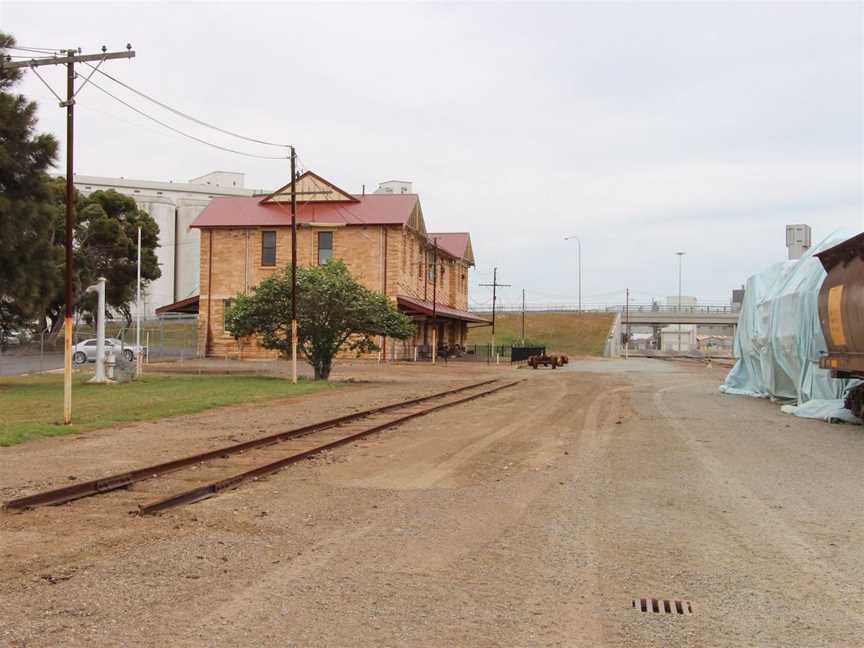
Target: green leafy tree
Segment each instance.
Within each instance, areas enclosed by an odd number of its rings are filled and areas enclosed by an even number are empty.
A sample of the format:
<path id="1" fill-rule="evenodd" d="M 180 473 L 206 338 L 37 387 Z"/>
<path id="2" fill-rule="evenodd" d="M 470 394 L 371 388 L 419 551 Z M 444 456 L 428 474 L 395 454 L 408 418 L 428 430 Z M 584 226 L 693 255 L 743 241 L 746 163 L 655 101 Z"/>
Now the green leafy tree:
<path id="1" fill-rule="evenodd" d="M 39 320 L 46 304 L 46 296 L 50 297 L 62 286 L 62 275 L 58 273 L 58 262 L 62 264 L 62 249 L 56 246 L 56 227 L 62 208 L 55 200 L 48 171 L 55 161 L 58 145 L 52 135 L 35 133 L 37 105 L 11 90 L 21 77 L 20 70 L 0 67 L 0 339 L 5 339 L 11 331 L 32 326 L 33 322 Z M 15 38 L 0 32 L 0 52 L 15 44 Z"/>
<path id="2" fill-rule="evenodd" d="M 122 316 L 131 325 L 131 308 L 136 296 L 137 272 L 137 229 L 141 227 L 141 273 L 143 286 L 161 276 L 155 250 L 158 246 L 159 227 L 151 216 L 139 208 L 132 197 L 110 190 L 84 195 L 76 192 L 75 255 L 75 297 L 77 309 L 88 319 L 93 319 L 98 299 L 94 293 L 84 293 L 101 275 L 106 278 L 106 307 L 110 314 Z M 52 320 L 62 315 L 63 293 L 57 295 L 51 309 Z M 58 232 L 66 232 L 64 227 L 58 227 Z"/>
<path id="3" fill-rule="evenodd" d="M 354 279 L 343 261 L 331 261 L 323 265 L 298 269 L 298 299 L 297 303 L 298 347 L 313 367 L 316 379 L 327 379 L 330 374 L 334 356 L 344 346 L 359 353 L 378 350 L 372 336 L 383 335 L 405 340 L 414 334 L 414 325 L 408 317 L 398 312 L 388 297 L 365 288 Z M 290 267 L 263 280 L 250 294 L 237 297 L 225 317 L 226 329 L 236 337 L 255 335 L 265 348 L 278 350 L 285 356 L 290 357 L 292 275 Z"/>
<path id="4" fill-rule="evenodd" d="M 131 314 L 136 294 L 137 274 L 137 227 L 142 227 L 142 288 L 161 275 L 155 250 L 158 246 L 159 227 L 150 215 L 138 208 L 133 198 L 112 190 L 95 192 L 86 196 L 75 190 L 75 211 L 73 297 L 76 310 L 87 321 L 94 321 L 97 305 L 97 295 L 85 291 L 101 276 L 106 277 L 106 309 L 108 317 L 122 316 L 131 326 Z M 62 330 L 65 296 L 65 179 L 51 178 L 50 187 L 57 208 L 54 213 L 54 223 L 50 229 L 54 256 L 50 266 L 55 274 L 54 290 L 41 295 L 40 319 L 46 322 L 53 338 Z"/>

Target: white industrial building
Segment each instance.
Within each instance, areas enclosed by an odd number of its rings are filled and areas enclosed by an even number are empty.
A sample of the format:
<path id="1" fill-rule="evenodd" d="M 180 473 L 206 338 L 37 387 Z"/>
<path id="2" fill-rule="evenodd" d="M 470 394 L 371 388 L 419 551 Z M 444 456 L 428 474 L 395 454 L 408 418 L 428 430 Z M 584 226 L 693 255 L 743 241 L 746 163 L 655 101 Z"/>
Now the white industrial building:
<path id="1" fill-rule="evenodd" d="M 786 245 L 788 252 L 788 260 L 796 260 L 801 258 L 811 246 L 811 241 L 812 231 L 809 225 L 803 224 L 786 225 Z"/>
<path id="2" fill-rule="evenodd" d="M 379 194 L 411 194 L 413 185 L 412 182 L 396 180 L 380 182 L 378 187 L 374 193 Z"/>
<path id="3" fill-rule="evenodd" d="M 672 351 L 682 353 L 697 351 L 697 326 L 692 324 L 674 324 L 662 328 L 660 332 L 660 349 L 664 351 Z M 686 309 L 696 307 L 698 302 L 696 296 L 680 295 L 666 297 L 666 307 Z"/>
<path id="4" fill-rule="evenodd" d="M 244 173 L 215 171 L 182 183 L 77 175 L 73 176 L 76 189 L 85 194 L 111 189 L 134 198 L 139 207 L 150 215 L 159 226 L 159 247 L 156 252 L 161 271 L 161 277 L 149 285 L 142 296 L 142 317 L 153 317 L 156 308 L 178 301 L 199 293 L 200 230 L 188 227 L 215 196 L 247 196 L 270 193 L 264 190 L 252 190 L 244 187 Z"/>

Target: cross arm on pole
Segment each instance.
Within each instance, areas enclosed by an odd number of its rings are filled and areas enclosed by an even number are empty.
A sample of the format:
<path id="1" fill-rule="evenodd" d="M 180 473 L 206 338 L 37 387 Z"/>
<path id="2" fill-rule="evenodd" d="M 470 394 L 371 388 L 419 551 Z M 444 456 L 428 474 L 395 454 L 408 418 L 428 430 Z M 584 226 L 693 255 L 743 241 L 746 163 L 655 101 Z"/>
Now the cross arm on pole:
<path id="1" fill-rule="evenodd" d="M 128 51 L 84 55 L 62 56 L 46 58 L 36 58 L 25 61 L 12 62 L 10 61 L 4 61 L 0 62 L 0 66 L 8 69 L 23 68 L 29 68 L 50 65 L 59 65 L 73 63 L 92 61 L 99 61 L 112 59 L 133 58 L 136 54 L 134 50 L 126 50 Z"/>

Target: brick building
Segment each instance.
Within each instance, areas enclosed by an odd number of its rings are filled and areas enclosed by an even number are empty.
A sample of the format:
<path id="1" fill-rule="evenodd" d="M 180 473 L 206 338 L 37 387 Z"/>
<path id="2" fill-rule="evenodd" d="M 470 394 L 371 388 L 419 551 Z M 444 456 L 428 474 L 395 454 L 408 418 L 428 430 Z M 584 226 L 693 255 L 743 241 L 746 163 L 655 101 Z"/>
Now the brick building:
<path id="1" fill-rule="evenodd" d="M 332 258 L 344 260 L 354 277 L 367 288 L 387 294 L 399 308 L 418 324 L 414 339 L 406 341 L 383 339 L 379 341 L 388 360 L 412 355 L 414 346 L 428 347 L 432 340 L 432 326 L 437 328 L 438 341 L 451 345 L 465 345 L 468 323 L 482 325 L 486 321 L 468 312 L 468 273 L 474 262 L 469 233 L 427 233 L 418 195 L 409 192 L 352 195 L 310 171 L 297 178 L 297 261 L 300 266 L 323 263 Z M 224 328 L 224 310 L 235 296 L 248 291 L 273 272 L 291 263 L 290 203 L 291 183 L 267 196 L 216 197 L 190 226 L 200 230 L 200 296 L 157 309 L 162 312 L 198 310 L 198 353 L 219 356 L 237 356 L 241 346 Z M 242 341 L 242 357 L 268 357 L 276 354 L 258 347 L 253 340 Z"/>

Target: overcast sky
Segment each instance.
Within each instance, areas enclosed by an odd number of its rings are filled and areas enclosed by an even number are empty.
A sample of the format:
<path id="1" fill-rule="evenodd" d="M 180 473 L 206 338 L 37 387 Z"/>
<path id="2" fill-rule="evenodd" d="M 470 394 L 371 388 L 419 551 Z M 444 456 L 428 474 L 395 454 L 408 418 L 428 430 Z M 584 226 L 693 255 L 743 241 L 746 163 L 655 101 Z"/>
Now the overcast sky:
<path id="1" fill-rule="evenodd" d="M 137 52 L 135 60 L 107 62 L 104 69 L 167 103 L 223 127 L 268 140 L 296 144 L 302 164 L 351 192 L 393 178 L 414 181 L 430 231 L 470 230 L 478 262 L 471 283 L 487 282 L 498 265 L 504 303 L 515 304 L 523 287 L 532 302 L 576 301 L 576 245 L 563 235 L 579 234 L 583 249 L 583 302 L 620 302 L 626 287 L 641 301 L 677 293 L 677 250 L 684 250 L 684 292 L 706 300 L 723 300 L 752 273 L 785 256 L 784 224 L 801 222 L 814 227 L 814 242 L 840 226 L 862 229 L 862 182 L 864 45 L 862 3 L 431 4 L 152 4 L 1 2 L 0 27 L 26 46 L 122 49 L 130 41 Z M 93 88 L 85 88 L 77 103 L 76 170 L 82 174 L 183 182 L 214 169 L 244 171 L 248 187 L 274 188 L 288 181 L 288 163 L 241 157 L 195 144 L 146 121 Z M 17 89 L 40 102 L 40 128 L 65 140 L 65 113 L 31 72 Z M 264 154 L 279 152 L 202 130 L 116 88 L 110 88 L 152 114 L 221 145 Z M 62 70 L 42 68 L 55 89 L 63 87 Z M 473 287 L 472 302 L 489 302 L 489 290 Z"/>

